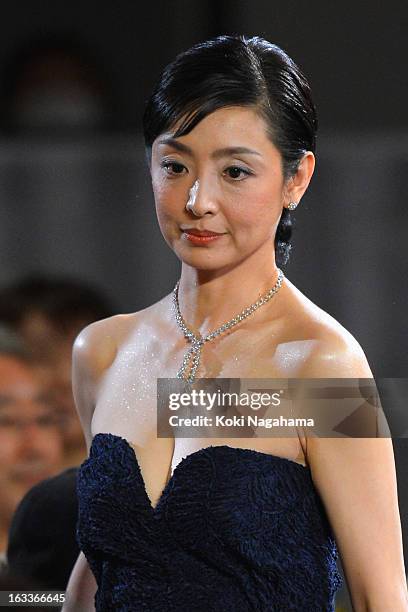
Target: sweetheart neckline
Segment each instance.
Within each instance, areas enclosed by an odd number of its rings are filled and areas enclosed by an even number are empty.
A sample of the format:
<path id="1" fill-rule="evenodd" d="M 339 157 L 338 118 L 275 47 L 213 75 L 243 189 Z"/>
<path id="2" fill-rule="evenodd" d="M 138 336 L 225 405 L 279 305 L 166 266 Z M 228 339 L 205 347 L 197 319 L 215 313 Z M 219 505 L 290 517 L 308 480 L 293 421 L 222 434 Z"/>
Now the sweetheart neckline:
<path id="1" fill-rule="evenodd" d="M 132 452 L 131 456 L 133 457 L 147 503 L 153 515 L 156 513 L 173 481 L 176 473 L 180 470 L 183 463 L 192 458 L 212 449 L 219 448 L 228 449 L 235 452 L 236 451 L 260 456 L 269 457 L 276 461 L 280 461 L 300 467 L 303 473 L 310 473 L 310 467 L 299 462 L 280 456 L 248 448 L 238 447 L 234 447 L 227 445 L 210 445 L 199 449 L 183 457 L 175 467 L 173 471 L 158 498 L 156 505 L 153 506 L 151 499 L 147 493 L 145 481 L 138 460 L 135 449 L 131 442 L 122 436 L 108 432 L 99 432 L 93 436 L 91 443 L 91 450 L 95 440 L 108 436 L 120 441 L 126 445 Z"/>

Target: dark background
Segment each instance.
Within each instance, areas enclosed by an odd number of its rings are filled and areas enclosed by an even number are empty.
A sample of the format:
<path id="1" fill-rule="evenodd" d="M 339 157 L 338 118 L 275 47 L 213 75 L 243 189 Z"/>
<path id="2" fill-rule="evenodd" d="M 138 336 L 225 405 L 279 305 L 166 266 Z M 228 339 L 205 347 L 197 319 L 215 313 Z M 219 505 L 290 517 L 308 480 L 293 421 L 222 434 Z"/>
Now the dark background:
<path id="1" fill-rule="evenodd" d="M 180 266 L 161 238 L 156 222 L 141 133 L 141 117 L 146 99 L 162 68 L 179 52 L 195 43 L 225 32 L 262 36 L 283 47 L 303 69 L 310 80 L 320 119 L 316 171 L 311 185 L 295 215 L 296 225 L 290 264 L 283 270 L 293 283 L 310 298 L 344 325 L 360 341 L 376 377 L 407 377 L 407 276 L 408 209 L 406 191 L 408 164 L 407 96 L 408 10 L 407 2 L 345 2 L 231 1 L 158 1 L 143 3 L 121 0 L 111 3 L 44 0 L 40 3 L 17 1 L 4 5 L 0 22 L 0 104 L 4 111 L 0 121 L 0 283 L 4 285 L 31 271 L 73 275 L 102 288 L 116 304 L 116 312 L 129 312 L 146 306 L 173 289 Z M 78 41 L 86 50 L 109 91 L 109 117 L 104 127 L 61 133 L 56 130 L 10 130 L 7 121 L 10 99 L 10 74 L 16 54 L 28 41 L 51 35 Z M 403 440 L 394 440 L 405 538 L 408 500 Z"/>
<path id="2" fill-rule="evenodd" d="M 45 0 L 35 3 L 25 0 L 16 0 L 3 11 L 0 27 L 0 69 L 4 68 L 9 57 L 29 38 L 54 32 L 63 34 L 72 32 L 85 42 L 113 79 L 120 109 L 120 121 L 125 129 L 141 127 L 140 118 L 144 102 L 161 68 L 179 52 L 197 42 L 222 33 L 238 33 L 263 36 L 283 47 L 307 73 L 312 84 L 323 130 L 398 130 L 406 126 L 407 60 L 407 23 L 408 7 L 406 2 L 345 2 L 340 3 L 263 0 L 248 1 L 232 0 L 197 2 L 190 0 L 158 1 L 141 3 L 123 0 L 115 2 L 65 2 L 58 0 Z"/>
<path id="3" fill-rule="evenodd" d="M 195 43 L 222 33 L 259 34 L 280 45 L 299 63 L 311 82 L 320 118 L 316 171 L 310 187 L 296 213 L 294 248 L 286 273 L 297 286 L 354 333 L 363 346 L 377 376 L 406 376 L 407 364 L 405 312 L 407 304 L 406 276 L 408 271 L 406 242 L 408 215 L 404 190 L 408 167 L 408 144 L 406 112 L 408 40 L 406 36 L 408 5 L 404 2 L 376 3 L 341 3 L 332 8 L 325 2 L 217 2 L 159 1 L 142 4 L 123 0 L 114 3 L 44 1 L 36 4 L 19 0 L 8 7 L 0 22 L 0 90 L 6 98 L 11 59 L 29 40 L 53 35 L 77 39 L 85 48 L 105 79 L 113 100 L 109 129 L 58 138 L 58 134 L 27 136 L 23 129 L 16 135 L 5 134 L 0 141 L 0 237 L 1 241 L 0 282 L 7 282 L 28 268 L 74 274 L 99 284 L 115 299 L 119 311 L 131 311 L 151 303 L 173 287 L 179 267 L 158 232 L 140 130 L 144 104 L 161 68 L 180 51 Z"/>

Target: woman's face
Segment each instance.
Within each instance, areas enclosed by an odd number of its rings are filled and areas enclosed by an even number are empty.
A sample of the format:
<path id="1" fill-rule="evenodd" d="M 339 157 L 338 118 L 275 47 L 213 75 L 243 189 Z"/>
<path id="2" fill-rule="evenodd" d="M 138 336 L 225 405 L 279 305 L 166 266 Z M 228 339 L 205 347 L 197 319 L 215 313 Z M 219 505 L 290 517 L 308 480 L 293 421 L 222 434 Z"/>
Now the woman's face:
<path id="1" fill-rule="evenodd" d="M 274 255 L 274 238 L 284 203 L 289 199 L 285 195 L 281 154 L 268 137 L 265 122 L 253 109 L 244 107 L 230 107 L 217 110 L 206 117 L 187 135 L 174 139 L 170 132 L 162 134 L 153 142 L 151 166 L 152 182 L 159 224 L 165 240 L 182 261 L 198 269 L 212 270 L 235 265 L 247 258 L 262 253 L 270 260 Z M 189 233 L 191 229 L 217 232 L 223 234 L 216 239 L 205 242 L 194 240 Z M 186 208 L 192 186 L 195 185 L 194 213 Z"/>

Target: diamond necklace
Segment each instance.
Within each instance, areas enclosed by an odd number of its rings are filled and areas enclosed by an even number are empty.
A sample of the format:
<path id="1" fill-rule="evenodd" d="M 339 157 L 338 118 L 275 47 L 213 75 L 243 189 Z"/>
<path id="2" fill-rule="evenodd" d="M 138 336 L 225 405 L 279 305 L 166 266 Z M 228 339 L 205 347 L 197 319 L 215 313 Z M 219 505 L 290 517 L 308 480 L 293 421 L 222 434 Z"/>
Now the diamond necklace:
<path id="1" fill-rule="evenodd" d="M 207 342 L 212 340 L 221 334 L 239 323 L 250 315 L 261 306 L 268 302 L 276 293 L 280 288 L 283 281 L 284 275 L 281 269 L 277 267 L 279 274 L 275 285 L 255 302 L 243 310 L 237 315 L 204 337 L 200 334 L 194 334 L 187 326 L 181 314 L 178 299 L 179 281 L 177 281 L 173 291 L 173 303 L 175 310 L 176 321 L 183 332 L 187 340 L 193 344 L 184 356 L 182 364 L 177 374 L 177 378 L 183 379 L 190 383 L 194 382 L 195 376 L 200 362 L 202 345 Z M 186 373 L 187 367 L 191 360 L 191 367 L 189 375 L 186 378 Z"/>

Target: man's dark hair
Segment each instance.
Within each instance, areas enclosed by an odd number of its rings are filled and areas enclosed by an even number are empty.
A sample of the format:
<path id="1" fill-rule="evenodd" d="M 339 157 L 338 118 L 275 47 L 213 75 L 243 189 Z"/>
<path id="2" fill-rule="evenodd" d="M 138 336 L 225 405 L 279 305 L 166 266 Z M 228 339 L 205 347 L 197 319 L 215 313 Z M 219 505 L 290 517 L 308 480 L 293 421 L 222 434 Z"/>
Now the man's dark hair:
<path id="1" fill-rule="evenodd" d="M 0 293 L 0 322 L 13 328 L 17 329 L 27 315 L 34 312 L 40 313 L 49 320 L 54 327 L 63 333 L 71 331 L 73 326 L 84 321 L 90 323 L 113 315 L 113 308 L 109 301 L 100 291 L 84 282 L 75 279 L 36 275 L 30 275 L 3 289 Z"/>

